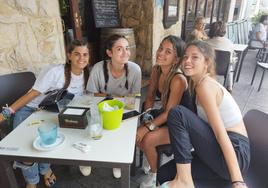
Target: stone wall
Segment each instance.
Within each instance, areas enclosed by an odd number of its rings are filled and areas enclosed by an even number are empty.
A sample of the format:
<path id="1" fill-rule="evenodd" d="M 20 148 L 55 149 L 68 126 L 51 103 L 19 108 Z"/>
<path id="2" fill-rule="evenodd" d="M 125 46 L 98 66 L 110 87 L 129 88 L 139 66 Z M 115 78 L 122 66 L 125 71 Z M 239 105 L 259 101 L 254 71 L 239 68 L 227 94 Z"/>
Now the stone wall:
<path id="1" fill-rule="evenodd" d="M 183 1 L 178 1 L 180 2 L 179 9 L 179 19 L 177 23 L 172 25 L 170 28 L 166 29 L 164 29 L 163 22 L 163 7 L 164 0 L 157 0 L 154 2 L 159 2 L 154 4 L 154 12 L 153 37 L 153 42 L 152 57 L 152 61 L 154 65 L 155 61 L 156 52 L 162 39 L 166 36 L 171 35 L 179 36 L 180 38 L 181 32 L 182 20 L 183 14 L 182 16 L 183 8 Z"/>
<path id="2" fill-rule="evenodd" d="M 153 19 L 153 0 L 145 0 L 141 1 L 133 0 L 119 0 L 119 7 L 122 27 L 129 27 L 134 29 L 136 46 L 136 62 L 141 66 L 143 73 L 147 74 L 150 72 L 151 66 L 152 47 L 153 43 L 152 37 Z"/>
<path id="3" fill-rule="evenodd" d="M 57 63 L 65 63 L 65 54 L 64 45 L 58 1 L 50 0 L 0 0 L 0 74 L 4 74 L 9 73 L 28 70 L 38 73 L 42 67 L 48 64 Z"/>
<path id="4" fill-rule="evenodd" d="M 162 19 L 163 21 L 163 8 L 164 0 L 145 0 L 141 1 L 133 0 L 119 0 L 119 9 L 122 27 L 129 27 L 134 29 L 136 45 L 136 61 L 141 67 L 144 76 L 150 75 L 151 69 L 155 61 L 155 53 L 158 47 L 160 42 L 164 36 L 171 34 L 178 36 L 180 36 L 181 20 L 169 28 L 164 30 Z M 182 10 L 182 0 L 180 8 Z"/>

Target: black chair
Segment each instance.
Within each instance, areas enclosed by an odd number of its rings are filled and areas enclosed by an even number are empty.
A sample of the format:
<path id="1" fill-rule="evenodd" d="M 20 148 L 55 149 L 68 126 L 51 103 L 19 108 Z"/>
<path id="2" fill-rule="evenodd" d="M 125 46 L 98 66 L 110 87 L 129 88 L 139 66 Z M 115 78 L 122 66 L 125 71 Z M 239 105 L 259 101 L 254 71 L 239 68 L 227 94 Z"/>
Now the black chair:
<path id="1" fill-rule="evenodd" d="M 224 76 L 224 81 L 223 85 L 225 86 L 226 82 L 227 74 L 228 76 L 228 71 L 230 63 L 231 52 L 229 51 L 215 50 L 216 60 L 215 58 L 216 66 L 216 74 L 222 76 Z"/>
<path id="2" fill-rule="evenodd" d="M 32 87 L 35 81 L 35 75 L 31 72 L 20 72 L 18 73 L 14 73 L 3 75 L 0 76 L 0 86 L 1 90 L 0 95 L 0 111 L 2 111 L 2 107 L 7 105 L 11 105 L 14 102 L 19 98 L 28 92 Z M 0 139 L 4 137 L 10 130 L 11 132 L 11 126 L 7 125 L 11 123 L 9 123 L 5 121 L 0 124 Z"/>
<path id="3" fill-rule="evenodd" d="M 0 95 L 0 111 L 2 111 L 2 107 L 7 105 L 11 105 L 14 102 L 19 98 L 28 92 L 32 87 L 35 81 L 35 75 L 31 72 L 20 72 L 18 73 L 14 73 L 3 75 L 0 76 L 0 86 L 1 90 Z M 13 170 L 11 166 L 12 165 L 6 165 L 4 162 L 3 164 L 0 160 L 0 187 L 17 187 L 15 183 L 11 185 L 8 182 L 10 181 L 4 181 L 7 179 L 12 178 L 6 174 L 11 174 L 6 172 L 8 171 L 12 171 Z M 1 123 L 0 124 L 0 140 L 12 130 L 12 121 L 9 122 L 5 121 Z M 20 187 L 25 187 L 23 178 L 21 173 L 19 170 L 15 170 L 15 173 L 19 183 Z"/>
<path id="4" fill-rule="evenodd" d="M 251 152 L 251 161 L 250 165 L 249 170 L 246 176 L 246 181 L 249 187 L 266 188 L 268 184 L 268 180 L 267 176 L 268 172 L 268 141 L 267 137 L 268 129 L 268 114 L 254 109 L 247 112 L 244 117 L 244 122 L 246 126 L 247 129 L 250 142 Z"/>
<path id="5" fill-rule="evenodd" d="M 258 89 L 259 92 L 260 90 L 263 82 L 264 74 L 265 76 L 265 71 L 268 70 L 268 50 L 264 48 L 265 49 L 259 49 L 259 50 L 256 56 L 256 64 L 252 79 L 251 84 L 252 85 L 254 81 L 255 77 L 258 67 L 262 69 L 263 70 L 261 78 Z"/>

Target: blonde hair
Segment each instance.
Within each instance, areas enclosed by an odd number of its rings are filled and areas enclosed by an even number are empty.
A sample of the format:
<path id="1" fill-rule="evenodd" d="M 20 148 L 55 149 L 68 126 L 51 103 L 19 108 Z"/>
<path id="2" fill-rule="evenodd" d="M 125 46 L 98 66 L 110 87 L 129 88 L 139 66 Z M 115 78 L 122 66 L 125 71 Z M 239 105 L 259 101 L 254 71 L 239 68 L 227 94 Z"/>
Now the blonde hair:
<path id="1" fill-rule="evenodd" d="M 196 27 L 199 23 L 201 21 L 206 19 L 202 16 L 199 16 L 195 18 L 194 24 L 194 28 L 196 28 Z"/>
<path id="2" fill-rule="evenodd" d="M 207 68 L 205 73 L 204 74 L 208 75 L 213 78 L 215 79 L 216 74 L 215 69 L 215 52 L 214 50 L 207 42 L 199 40 L 195 40 L 186 45 L 185 51 L 189 48 L 187 47 L 193 46 L 197 47 L 204 57 L 207 64 Z M 193 93 L 194 87 L 195 87 L 192 79 L 190 77 L 189 84 L 190 92 Z"/>

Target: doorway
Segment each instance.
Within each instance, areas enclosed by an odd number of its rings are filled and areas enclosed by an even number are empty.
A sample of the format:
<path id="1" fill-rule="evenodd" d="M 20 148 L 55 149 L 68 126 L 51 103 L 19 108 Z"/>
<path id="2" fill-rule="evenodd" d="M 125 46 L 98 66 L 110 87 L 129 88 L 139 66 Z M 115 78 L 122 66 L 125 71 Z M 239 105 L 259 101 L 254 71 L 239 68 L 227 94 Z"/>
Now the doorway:
<path id="1" fill-rule="evenodd" d="M 59 0 L 60 10 L 63 27 L 63 33 L 64 37 L 65 47 L 74 39 L 82 40 L 82 39 L 88 42 L 89 51 L 90 57 L 90 61 L 91 65 L 93 65 L 100 60 L 99 54 L 97 53 L 99 48 L 100 34 L 100 29 L 96 28 L 94 20 L 91 0 Z"/>

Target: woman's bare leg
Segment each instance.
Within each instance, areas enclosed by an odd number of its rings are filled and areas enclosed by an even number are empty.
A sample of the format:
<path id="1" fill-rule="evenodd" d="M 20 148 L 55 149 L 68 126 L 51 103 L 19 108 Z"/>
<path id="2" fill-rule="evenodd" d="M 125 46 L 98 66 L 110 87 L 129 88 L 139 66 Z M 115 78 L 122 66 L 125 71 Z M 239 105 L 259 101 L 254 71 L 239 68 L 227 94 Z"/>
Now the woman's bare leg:
<path id="1" fill-rule="evenodd" d="M 191 164 L 176 164 L 177 173 L 174 179 L 168 183 L 168 187 L 171 188 L 194 188 L 194 185 L 191 173 Z"/>
<path id="2" fill-rule="evenodd" d="M 151 169 L 152 172 L 155 173 L 157 172 L 157 155 L 156 146 L 170 143 L 168 129 L 167 127 L 163 127 L 151 132 L 147 133 L 142 141 L 142 148 L 145 155 L 150 165 Z"/>

